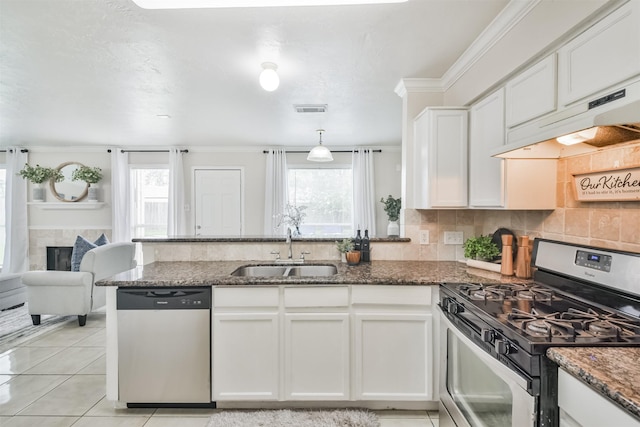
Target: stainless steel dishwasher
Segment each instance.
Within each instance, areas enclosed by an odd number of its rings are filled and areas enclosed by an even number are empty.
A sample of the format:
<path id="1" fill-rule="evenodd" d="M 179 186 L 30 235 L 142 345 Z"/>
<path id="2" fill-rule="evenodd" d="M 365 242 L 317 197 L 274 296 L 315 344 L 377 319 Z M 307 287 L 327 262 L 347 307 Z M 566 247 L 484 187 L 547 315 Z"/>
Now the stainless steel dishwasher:
<path id="1" fill-rule="evenodd" d="M 210 344 L 211 340 L 211 288 L 119 288 L 117 294 L 119 400 L 131 406 L 185 406 L 203 404 L 212 405 L 211 394 Z"/>

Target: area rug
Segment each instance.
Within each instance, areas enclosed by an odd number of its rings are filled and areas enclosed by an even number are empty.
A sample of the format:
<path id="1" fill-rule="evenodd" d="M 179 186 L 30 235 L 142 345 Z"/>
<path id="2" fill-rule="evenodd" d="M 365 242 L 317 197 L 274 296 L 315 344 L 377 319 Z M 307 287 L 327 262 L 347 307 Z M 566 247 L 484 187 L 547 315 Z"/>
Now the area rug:
<path id="1" fill-rule="evenodd" d="M 225 410 L 212 416 L 207 427 L 379 427 L 378 417 L 372 412 L 364 410 L 354 409 L 319 410 L 261 410 L 257 411 Z"/>
<path id="2" fill-rule="evenodd" d="M 6 350 L 8 345 L 16 345 L 50 331 L 61 326 L 65 323 L 77 319 L 77 316 L 65 316 L 41 315 L 41 324 L 34 327 L 25 302 L 23 306 L 5 310 L 0 312 L 0 351 Z"/>

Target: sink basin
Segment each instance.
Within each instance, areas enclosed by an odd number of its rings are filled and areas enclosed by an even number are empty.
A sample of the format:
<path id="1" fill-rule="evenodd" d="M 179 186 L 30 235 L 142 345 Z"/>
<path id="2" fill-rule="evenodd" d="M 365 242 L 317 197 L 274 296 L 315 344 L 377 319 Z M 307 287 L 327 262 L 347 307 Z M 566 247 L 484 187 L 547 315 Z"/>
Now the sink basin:
<path id="1" fill-rule="evenodd" d="M 329 276 L 337 274 L 337 269 L 335 265 L 263 265 L 261 266 L 244 266 L 240 267 L 231 273 L 232 276 L 251 277 L 284 277 Z"/>

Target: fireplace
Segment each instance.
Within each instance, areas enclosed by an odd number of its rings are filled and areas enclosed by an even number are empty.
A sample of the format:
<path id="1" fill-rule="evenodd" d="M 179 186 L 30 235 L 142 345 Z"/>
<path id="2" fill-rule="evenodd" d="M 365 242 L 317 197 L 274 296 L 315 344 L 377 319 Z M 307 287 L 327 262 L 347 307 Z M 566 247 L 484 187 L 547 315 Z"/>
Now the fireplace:
<path id="1" fill-rule="evenodd" d="M 46 246 L 46 256 L 47 270 L 71 271 L 71 258 L 73 247 L 71 246 Z"/>

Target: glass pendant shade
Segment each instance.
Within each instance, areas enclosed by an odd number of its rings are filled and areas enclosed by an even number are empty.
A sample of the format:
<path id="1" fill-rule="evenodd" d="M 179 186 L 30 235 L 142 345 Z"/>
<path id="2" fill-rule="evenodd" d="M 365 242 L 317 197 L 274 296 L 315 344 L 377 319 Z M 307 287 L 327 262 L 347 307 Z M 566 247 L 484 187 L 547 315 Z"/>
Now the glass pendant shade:
<path id="1" fill-rule="evenodd" d="M 320 162 L 327 162 L 334 161 L 330 150 L 322 145 L 318 145 L 311 150 L 307 156 L 307 160 L 311 161 Z"/>
<path id="2" fill-rule="evenodd" d="M 329 149 L 322 145 L 322 134 L 323 130 L 318 130 L 320 137 L 319 144 L 312 149 L 309 153 L 307 157 L 307 161 L 322 162 L 328 162 L 333 161 L 333 157 L 331 152 Z"/>

